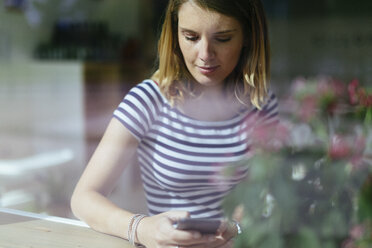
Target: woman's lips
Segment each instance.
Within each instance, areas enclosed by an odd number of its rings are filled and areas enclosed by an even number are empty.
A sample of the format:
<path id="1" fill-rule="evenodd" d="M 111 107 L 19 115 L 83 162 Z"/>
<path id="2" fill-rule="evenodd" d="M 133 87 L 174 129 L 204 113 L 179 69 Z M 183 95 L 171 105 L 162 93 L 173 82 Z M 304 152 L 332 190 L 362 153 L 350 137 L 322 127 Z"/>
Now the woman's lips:
<path id="1" fill-rule="evenodd" d="M 198 66 L 199 69 L 201 73 L 206 75 L 211 74 L 216 71 L 219 66 Z"/>

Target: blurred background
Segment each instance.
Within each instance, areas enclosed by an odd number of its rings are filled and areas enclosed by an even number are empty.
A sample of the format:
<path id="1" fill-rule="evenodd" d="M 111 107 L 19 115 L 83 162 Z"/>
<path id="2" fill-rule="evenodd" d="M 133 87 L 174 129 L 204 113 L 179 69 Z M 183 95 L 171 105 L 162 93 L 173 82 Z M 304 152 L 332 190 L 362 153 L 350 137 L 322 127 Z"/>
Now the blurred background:
<path id="1" fill-rule="evenodd" d="M 130 87 L 151 76 L 156 64 L 156 43 L 167 0 L 1 0 L 0 5 L 0 207 L 12 208 L 64 217 L 73 217 L 69 207 L 71 193 L 87 162 L 98 143 L 111 117 L 113 111 Z M 263 0 L 268 15 L 272 50 L 272 86 L 279 95 L 285 93 L 294 78 L 327 75 L 347 81 L 357 78 L 365 85 L 372 85 L 372 0 L 317 0 L 309 1 L 287 0 Z M 135 212 L 146 212 L 138 171 L 132 167 L 124 176 L 111 197 L 117 203 Z"/>

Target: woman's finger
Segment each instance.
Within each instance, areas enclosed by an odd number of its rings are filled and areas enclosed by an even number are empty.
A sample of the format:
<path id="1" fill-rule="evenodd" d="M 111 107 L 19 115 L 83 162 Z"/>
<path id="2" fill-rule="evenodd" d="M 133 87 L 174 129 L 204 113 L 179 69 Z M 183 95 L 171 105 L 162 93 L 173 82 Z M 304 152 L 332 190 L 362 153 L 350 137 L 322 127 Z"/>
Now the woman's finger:
<path id="1" fill-rule="evenodd" d="M 207 244 L 215 241 L 219 238 L 218 237 L 214 235 L 202 235 L 198 232 L 188 231 L 179 230 L 175 230 L 172 235 L 172 239 L 181 247 L 195 247 L 193 246 L 200 247 L 210 247 L 205 245 Z"/>
<path id="2" fill-rule="evenodd" d="M 238 221 L 239 223 L 242 219 L 244 215 L 244 206 L 245 205 L 241 204 L 239 205 L 235 208 L 233 213 L 232 215 L 232 219 Z"/>

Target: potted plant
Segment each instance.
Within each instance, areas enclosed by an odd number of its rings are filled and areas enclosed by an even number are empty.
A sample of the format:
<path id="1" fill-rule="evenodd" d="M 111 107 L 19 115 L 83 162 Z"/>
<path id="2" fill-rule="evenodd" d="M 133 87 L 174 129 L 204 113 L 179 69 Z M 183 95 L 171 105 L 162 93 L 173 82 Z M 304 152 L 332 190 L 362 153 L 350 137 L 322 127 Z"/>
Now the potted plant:
<path id="1" fill-rule="evenodd" d="M 329 77 L 319 77 L 312 79 L 299 78 L 293 81 L 289 95 L 279 100 L 282 107 L 280 113 L 280 122 L 275 128 L 259 127 L 253 130 L 252 152 L 248 160 L 241 162 L 238 166 L 249 166 L 248 178 L 236 188 L 227 198 L 224 205 L 227 212 L 231 214 L 236 205 L 243 204 L 245 210 L 242 221 L 243 233 L 235 240 L 236 247 L 272 248 L 277 247 L 310 247 L 343 247 L 347 248 L 372 247 L 372 95 L 355 80 L 347 85 Z M 235 172 L 227 170 L 227 174 Z"/>

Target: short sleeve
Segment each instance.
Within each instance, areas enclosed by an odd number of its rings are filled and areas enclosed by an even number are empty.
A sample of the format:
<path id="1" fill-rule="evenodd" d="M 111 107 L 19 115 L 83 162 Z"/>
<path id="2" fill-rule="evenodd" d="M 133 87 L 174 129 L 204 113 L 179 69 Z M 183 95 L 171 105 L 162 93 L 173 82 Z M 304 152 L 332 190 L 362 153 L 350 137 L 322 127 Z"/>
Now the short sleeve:
<path id="1" fill-rule="evenodd" d="M 128 92 L 114 112 L 113 117 L 117 118 L 135 137 L 139 142 L 143 138 L 151 127 L 155 120 L 159 107 L 159 93 L 157 90 L 157 85 L 153 81 L 149 80 L 141 83 L 134 87 Z"/>
<path id="2" fill-rule="evenodd" d="M 269 91 L 266 99 L 265 103 L 259 113 L 260 119 L 259 124 L 264 126 L 271 125 L 275 125 L 277 124 L 279 120 L 278 113 L 278 101 L 276 96 L 273 92 Z"/>

